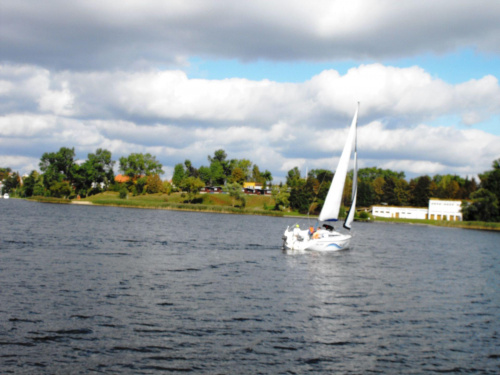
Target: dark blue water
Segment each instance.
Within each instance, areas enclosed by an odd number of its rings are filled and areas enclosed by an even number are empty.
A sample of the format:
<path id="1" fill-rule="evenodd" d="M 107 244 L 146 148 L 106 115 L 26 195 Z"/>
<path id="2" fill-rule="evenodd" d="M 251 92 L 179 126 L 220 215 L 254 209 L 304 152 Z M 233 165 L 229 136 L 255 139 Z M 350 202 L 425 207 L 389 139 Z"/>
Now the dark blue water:
<path id="1" fill-rule="evenodd" d="M 424 373 L 499 374 L 500 368 L 500 233 L 410 225 L 372 224 L 356 223 L 352 250 L 333 254 L 288 255 L 281 252 L 281 235 L 290 219 L 85 206 L 42 204 L 11 199 L 0 201 L 0 374 L 157 374 L 172 373 L 215 374 L 367 374 L 420 374 Z"/>

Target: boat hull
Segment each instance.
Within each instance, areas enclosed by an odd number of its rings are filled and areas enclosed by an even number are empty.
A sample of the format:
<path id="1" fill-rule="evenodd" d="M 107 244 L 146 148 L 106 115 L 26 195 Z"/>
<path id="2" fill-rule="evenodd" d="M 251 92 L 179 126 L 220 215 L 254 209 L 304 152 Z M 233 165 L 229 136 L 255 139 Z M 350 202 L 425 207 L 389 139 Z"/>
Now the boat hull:
<path id="1" fill-rule="evenodd" d="M 286 251 L 293 251 L 304 252 L 308 251 L 327 252 L 334 252 L 348 249 L 350 245 L 351 235 L 341 233 L 334 231 L 320 231 L 319 238 L 311 238 L 307 230 L 296 231 L 287 229 L 283 236 L 283 249 Z"/>

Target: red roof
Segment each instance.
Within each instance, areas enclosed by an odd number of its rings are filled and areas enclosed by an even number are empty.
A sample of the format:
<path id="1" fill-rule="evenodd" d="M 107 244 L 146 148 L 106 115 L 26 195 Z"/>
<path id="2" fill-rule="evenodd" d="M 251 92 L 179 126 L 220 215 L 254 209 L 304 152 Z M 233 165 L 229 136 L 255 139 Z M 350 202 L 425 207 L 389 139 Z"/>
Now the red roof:
<path id="1" fill-rule="evenodd" d="M 129 176 L 118 174 L 120 175 L 115 176 L 115 182 L 122 183 L 128 182 L 130 179 L 130 177 Z"/>

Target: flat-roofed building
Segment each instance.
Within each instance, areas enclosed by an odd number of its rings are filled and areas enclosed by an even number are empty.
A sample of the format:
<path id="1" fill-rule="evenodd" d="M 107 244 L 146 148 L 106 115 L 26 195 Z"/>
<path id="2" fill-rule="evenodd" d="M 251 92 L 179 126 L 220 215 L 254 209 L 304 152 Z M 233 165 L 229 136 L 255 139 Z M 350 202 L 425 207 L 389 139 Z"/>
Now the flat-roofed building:
<path id="1" fill-rule="evenodd" d="M 460 221 L 462 220 L 461 205 L 461 200 L 450 200 L 430 199 L 428 208 L 427 208 L 392 206 L 380 205 L 376 206 L 372 206 L 372 215 L 376 217 L 411 219 L 422 219 Z"/>
<path id="2" fill-rule="evenodd" d="M 409 207 L 387 206 L 372 206 L 372 216 L 391 218 L 414 219 L 422 219 L 422 220 L 427 218 L 428 210 L 427 208 Z"/>
<path id="3" fill-rule="evenodd" d="M 429 204 L 429 220 L 441 220 L 458 221 L 462 221 L 461 204 L 461 200 L 450 200 L 430 199 Z"/>

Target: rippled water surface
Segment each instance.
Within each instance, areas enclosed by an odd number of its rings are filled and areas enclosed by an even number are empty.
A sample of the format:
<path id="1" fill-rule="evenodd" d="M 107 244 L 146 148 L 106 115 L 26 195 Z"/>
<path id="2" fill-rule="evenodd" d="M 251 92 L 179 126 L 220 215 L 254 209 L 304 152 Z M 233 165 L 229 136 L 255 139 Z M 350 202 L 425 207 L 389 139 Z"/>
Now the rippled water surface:
<path id="1" fill-rule="evenodd" d="M 270 374 L 341 373 L 345 374 L 500 373 L 500 233 L 423 226 L 356 223 L 352 250 L 331 254 L 285 254 L 281 252 L 281 234 L 291 219 L 86 206 L 42 204 L 11 199 L 0 201 L 0 370 L 3 374 L 76 374 L 80 373 L 139 374 L 181 373 L 208 374 Z"/>

